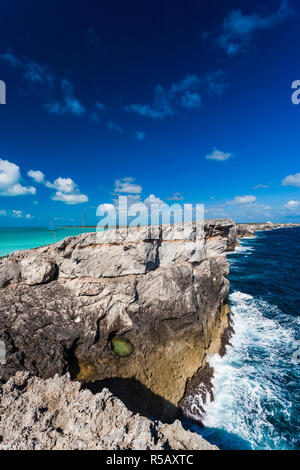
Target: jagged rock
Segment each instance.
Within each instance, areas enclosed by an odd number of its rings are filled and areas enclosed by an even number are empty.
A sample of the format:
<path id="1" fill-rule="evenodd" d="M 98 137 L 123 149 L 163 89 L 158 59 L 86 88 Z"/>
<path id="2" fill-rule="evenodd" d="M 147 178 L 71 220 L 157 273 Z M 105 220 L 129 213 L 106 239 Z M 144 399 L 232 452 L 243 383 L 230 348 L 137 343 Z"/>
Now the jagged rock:
<path id="1" fill-rule="evenodd" d="M 238 224 L 237 227 L 237 238 L 251 238 L 255 236 L 255 230 L 251 225 L 247 224 Z"/>
<path id="2" fill-rule="evenodd" d="M 149 449 L 154 450 L 217 450 L 217 447 L 210 444 L 197 434 L 184 430 L 180 422 L 176 421 L 170 425 L 152 421 L 139 415 L 135 415 L 126 408 L 122 402 L 106 389 L 94 395 L 89 390 L 80 390 L 80 383 L 71 381 L 68 375 L 53 378 L 44 381 L 27 373 L 18 373 L 0 388 L 0 450 L 62 450 L 66 449 L 91 450 L 124 450 L 128 449 L 141 450 Z"/>
<path id="3" fill-rule="evenodd" d="M 116 392 L 132 398 L 144 414 L 171 420 L 176 417 L 178 404 L 184 393 L 186 382 L 203 364 L 211 348 L 217 348 L 220 343 L 229 288 L 226 254 L 232 247 L 236 231 L 234 223 L 229 219 L 205 222 L 204 231 L 198 230 L 190 223 L 183 227 L 146 228 L 91 233 L 70 237 L 55 245 L 13 254 L 9 260 L 21 266 L 23 281 L 0 290 L 0 337 L 7 346 L 7 366 L 0 368 L 0 378 L 6 380 L 18 370 L 27 370 L 46 378 L 71 370 L 73 376 L 87 382 L 99 380 L 108 381 L 111 388 L 118 384 Z M 114 335 L 125 335 L 134 347 L 133 354 L 122 359 L 112 350 L 111 340 Z M 59 267 L 51 276 L 34 277 L 33 267 L 46 264 Z"/>
<path id="4" fill-rule="evenodd" d="M 277 229 L 282 228 L 290 228 L 300 226 L 300 224 L 288 223 L 276 223 L 269 222 L 265 223 L 259 223 L 241 224 L 237 224 L 236 227 L 237 238 L 250 238 L 255 236 L 255 232 L 258 231 L 264 231 Z"/>
<path id="5" fill-rule="evenodd" d="M 236 239 L 236 226 L 230 218 L 224 219 L 209 219 L 205 221 L 205 239 L 210 241 L 210 250 L 214 249 L 212 244 L 217 243 L 217 247 L 216 254 L 218 255 L 225 251 L 234 251 L 235 247 Z M 220 241 L 224 248 L 220 249 Z M 212 242 L 213 240 L 217 240 L 217 242 Z"/>
<path id="6" fill-rule="evenodd" d="M 20 263 L 22 280 L 26 281 L 26 284 L 31 285 L 42 284 L 53 280 L 57 273 L 57 266 L 53 261 L 42 256 L 36 257 L 34 253 L 29 252 L 21 259 Z"/>
<path id="7" fill-rule="evenodd" d="M 20 266 L 16 263 L 10 261 L 4 260 L 0 265 L 0 288 L 2 288 L 9 284 L 9 283 L 18 282 L 20 278 Z"/>

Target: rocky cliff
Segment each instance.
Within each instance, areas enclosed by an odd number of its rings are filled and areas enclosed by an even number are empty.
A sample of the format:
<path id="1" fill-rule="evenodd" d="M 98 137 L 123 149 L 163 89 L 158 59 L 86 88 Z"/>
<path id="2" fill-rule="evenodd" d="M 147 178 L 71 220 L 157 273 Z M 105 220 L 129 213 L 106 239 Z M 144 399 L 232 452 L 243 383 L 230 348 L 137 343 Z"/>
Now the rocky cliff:
<path id="1" fill-rule="evenodd" d="M 228 263 L 224 254 L 235 246 L 236 228 L 230 219 L 206 221 L 203 234 L 199 234 L 191 224 L 183 235 L 179 228 L 149 229 L 120 229 L 117 235 L 112 231 L 85 234 L 68 238 L 57 244 L 34 250 L 14 253 L 0 265 L 0 339 L 6 346 L 6 364 L 0 367 L 0 376 L 5 382 L 18 371 L 28 371 L 45 379 L 68 372 L 95 392 L 107 387 L 126 404 L 130 410 L 165 421 L 173 421 L 177 415 L 179 402 L 183 398 L 188 380 L 205 365 L 207 354 L 218 351 L 221 346 L 222 333 L 228 325 Z"/>
<path id="2" fill-rule="evenodd" d="M 197 434 L 185 431 L 179 421 L 169 424 L 164 424 L 152 421 L 139 415 L 135 415 L 126 408 L 124 404 L 106 389 L 95 395 L 87 390 L 80 390 L 80 384 L 70 380 L 69 376 L 56 377 L 44 381 L 25 372 L 19 372 L 0 389 L 0 450 L 62 450 L 66 449 L 93 450 L 124 450 L 128 449 L 141 450 L 145 449 L 158 450 L 213 450 L 217 448 L 209 444 Z"/>
<path id="3" fill-rule="evenodd" d="M 238 238 L 247 238 L 254 237 L 256 231 L 263 231 L 272 230 L 280 228 L 291 228 L 297 226 L 299 226 L 300 224 L 284 223 L 274 223 L 268 222 L 267 223 L 263 223 L 241 224 L 237 224 L 236 227 L 236 234 Z"/>

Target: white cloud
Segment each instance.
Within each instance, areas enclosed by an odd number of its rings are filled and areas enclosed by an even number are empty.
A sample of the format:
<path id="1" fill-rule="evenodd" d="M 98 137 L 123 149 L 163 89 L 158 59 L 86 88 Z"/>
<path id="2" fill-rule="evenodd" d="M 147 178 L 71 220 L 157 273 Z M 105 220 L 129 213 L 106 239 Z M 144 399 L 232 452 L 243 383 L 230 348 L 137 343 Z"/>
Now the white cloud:
<path id="1" fill-rule="evenodd" d="M 299 206 L 300 208 L 300 201 L 290 200 L 292 201 L 290 201 L 286 204 L 285 205 L 286 208 L 290 210 L 294 210 L 298 208 Z"/>
<path id="2" fill-rule="evenodd" d="M 157 197 L 153 194 L 150 194 L 144 201 L 145 204 L 149 206 L 151 206 L 153 204 L 165 205 L 165 202 L 161 200 L 161 199 Z"/>
<path id="3" fill-rule="evenodd" d="M 44 173 L 38 170 L 29 170 L 27 173 L 27 175 L 31 178 L 37 183 L 42 183 L 44 181 L 45 177 Z"/>
<path id="4" fill-rule="evenodd" d="M 125 108 L 129 112 L 134 112 L 146 117 L 157 119 L 163 119 L 168 116 L 172 116 L 178 113 L 181 107 L 189 110 L 201 107 L 202 101 L 201 97 L 198 92 L 201 82 L 201 80 L 195 75 L 186 75 L 185 77 L 165 88 L 159 84 L 155 87 L 154 94 L 154 98 L 152 104 L 131 104 Z"/>
<path id="5" fill-rule="evenodd" d="M 8 196 L 12 196 L 31 195 L 35 195 L 36 193 L 36 188 L 31 186 L 29 187 L 24 186 L 19 183 L 17 183 L 7 189 L 6 193 L 4 193 L 1 195 Z"/>
<path id="6" fill-rule="evenodd" d="M 6 160 L 0 159 L 0 196 L 15 196 L 31 194 L 36 194 L 36 188 L 31 186 L 25 186 L 20 183 L 21 177 L 20 168 L 15 164 Z"/>
<path id="7" fill-rule="evenodd" d="M 49 188 L 53 188 L 59 191 L 66 193 L 73 193 L 76 189 L 77 185 L 71 178 L 67 178 L 59 177 L 52 183 L 48 182 L 47 180 L 46 185 Z"/>
<path id="8" fill-rule="evenodd" d="M 236 196 L 232 201 L 228 201 L 228 204 L 233 205 L 240 205 L 251 204 L 255 202 L 256 202 L 256 197 L 252 195 L 248 195 L 244 196 Z"/>
<path id="9" fill-rule="evenodd" d="M 15 164 L 6 160 L 4 160 L 0 159 L 0 190 L 6 189 L 7 187 L 11 186 L 17 182 L 20 178 L 20 168 Z"/>
<path id="10" fill-rule="evenodd" d="M 290 175 L 283 179 L 282 184 L 284 186 L 289 186 L 300 187 L 300 173 L 298 173 L 294 175 Z"/>
<path id="11" fill-rule="evenodd" d="M 88 202 L 88 198 L 87 196 L 83 194 L 77 193 L 69 194 L 71 193 L 65 193 L 61 191 L 57 191 L 53 197 L 51 198 L 54 200 L 63 202 L 69 205 L 71 205 Z"/>
<path id="12" fill-rule="evenodd" d="M 5 210 L 0 210 L 0 216 L 6 216 L 7 215 L 7 211 Z"/>
<path id="13" fill-rule="evenodd" d="M 72 114 L 76 116 L 80 116 L 86 112 L 85 106 L 75 97 L 74 92 L 74 86 L 70 81 L 66 79 L 61 79 L 61 87 L 62 101 L 53 101 L 46 104 L 45 108 L 49 113 L 59 115 L 63 115 L 68 113 Z"/>
<path id="14" fill-rule="evenodd" d="M 270 187 L 269 185 L 263 184 L 258 184 L 256 185 L 255 185 L 253 189 L 266 189 Z"/>
<path id="15" fill-rule="evenodd" d="M 19 210 L 12 210 L 10 214 L 11 217 L 19 219 L 25 218 L 26 219 L 33 219 L 33 216 L 30 214 L 24 214 L 23 211 Z"/>
<path id="16" fill-rule="evenodd" d="M 177 193 L 173 193 L 169 198 L 168 196 L 167 200 L 171 200 L 175 201 L 184 200 L 184 196 L 179 192 L 175 192 Z"/>
<path id="17" fill-rule="evenodd" d="M 131 177 L 127 177 L 120 180 L 116 180 L 115 183 L 115 190 L 114 188 L 115 193 L 123 193 L 136 194 L 140 194 L 142 191 L 142 186 L 139 185 L 134 183 L 135 179 Z"/>
<path id="18" fill-rule="evenodd" d="M 53 183 L 46 181 L 45 186 L 51 189 L 55 189 L 56 193 L 52 196 L 52 200 L 59 201 L 63 202 L 69 205 L 71 205 L 88 202 L 88 196 L 81 193 L 76 183 L 70 178 L 57 177 Z"/>
<path id="19" fill-rule="evenodd" d="M 249 48 L 252 39 L 255 33 L 262 30 L 268 30 L 280 24 L 294 12 L 289 5 L 287 0 L 283 0 L 277 11 L 264 15 L 258 12 L 246 14 L 239 9 L 232 10 L 224 19 L 222 24 L 217 30 L 210 32 L 205 32 L 203 36 L 205 38 L 211 38 L 213 42 L 229 56 L 236 56 L 247 52 Z"/>
<path id="20" fill-rule="evenodd" d="M 209 160 L 225 161 L 232 157 L 234 155 L 230 152 L 223 152 L 219 150 L 215 149 L 211 154 L 208 154 L 204 157 Z"/>
<path id="21" fill-rule="evenodd" d="M 13 216 L 17 218 L 21 218 L 23 215 L 22 211 L 20 210 L 12 210 L 12 212 Z"/>
<path id="22" fill-rule="evenodd" d="M 128 208 L 133 204 L 139 203 L 141 202 L 141 198 L 139 194 L 128 194 L 125 196 L 127 199 L 127 208 Z M 119 204 L 119 198 L 114 198 L 116 199 L 113 199 L 114 206 L 121 212 L 126 213 L 126 209 L 124 212 L 124 210 Z M 107 205 L 110 206 L 110 204 Z"/>

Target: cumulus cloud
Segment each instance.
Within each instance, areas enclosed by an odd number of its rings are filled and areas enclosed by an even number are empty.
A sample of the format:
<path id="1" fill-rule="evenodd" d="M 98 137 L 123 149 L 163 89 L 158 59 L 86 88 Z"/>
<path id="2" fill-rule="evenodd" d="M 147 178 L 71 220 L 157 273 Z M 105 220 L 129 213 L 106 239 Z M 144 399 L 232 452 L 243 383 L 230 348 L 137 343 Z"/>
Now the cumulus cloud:
<path id="1" fill-rule="evenodd" d="M 7 189 L 6 193 L 2 193 L 2 195 L 7 196 L 12 196 L 31 195 L 35 195 L 36 193 L 36 188 L 31 186 L 29 187 L 24 186 L 19 183 L 17 183 Z"/>
<path id="2" fill-rule="evenodd" d="M 204 157 L 209 160 L 225 161 L 232 157 L 234 155 L 230 152 L 224 152 L 217 149 L 216 149 L 210 154 L 208 154 Z"/>
<path id="3" fill-rule="evenodd" d="M 200 107 L 202 103 L 201 95 L 198 92 L 201 81 L 196 75 L 188 75 L 166 88 L 159 84 L 156 87 L 154 93 L 154 99 L 152 104 L 131 104 L 125 108 L 129 112 L 134 112 L 146 117 L 162 119 L 168 116 L 172 116 L 178 113 L 179 109 L 182 108 L 191 109 Z"/>
<path id="4" fill-rule="evenodd" d="M 33 196 L 36 192 L 36 188 L 32 186 L 25 186 L 20 183 L 21 177 L 20 168 L 15 164 L 6 160 L 0 159 L 0 196 L 16 196 L 32 194 Z"/>
<path id="5" fill-rule="evenodd" d="M 76 185 L 74 181 L 70 178 L 68 178 L 58 177 L 53 183 L 47 182 L 46 181 L 46 186 L 49 188 L 53 188 L 57 190 L 57 191 L 61 191 L 65 193 L 72 193 L 76 190 Z"/>
<path id="6" fill-rule="evenodd" d="M 285 208 L 289 209 L 290 210 L 294 210 L 300 207 L 300 201 L 290 200 L 292 201 L 289 201 L 286 205 L 285 203 Z"/>
<path id="7" fill-rule="evenodd" d="M 88 202 L 88 196 L 81 193 L 76 183 L 70 178 L 59 177 L 52 183 L 48 181 L 45 183 L 46 187 L 51 188 L 56 190 L 56 193 L 52 196 L 52 200 L 59 201 L 63 202 L 70 205 L 78 204 Z"/>
<path id="8" fill-rule="evenodd" d="M 31 178 L 37 183 L 42 183 L 44 181 L 45 177 L 44 173 L 38 170 L 29 170 L 27 173 L 27 175 Z"/>
<path id="9" fill-rule="evenodd" d="M 222 25 L 215 31 L 204 33 L 204 38 L 209 38 L 221 49 L 229 56 L 234 56 L 245 53 L 247 52 L 252 39 L 255 33 L 262 30 L 268 30 L 280 24 L 293 13 L 293 11 L 287 0 L 283 0 L 278 8 L 275 12 L 264 15 L 258 12 L 246 14 L 239 9 L 232 10 L 224 19 Z"/>
<path id="10" fill-rule="evenodd" d="M 115 180 L 115 185 L 114 192 L 117 193 L 141 194 L 142 190 L 142 186 L 135 184 L 135 179 L 131 177 L 127 177 L 120 180 Z"/>
<path id="11" fill-rule="evenodd" d="M 248 195 L 244 196 L 236 196 L 232 201 L 228 201 L 228 204 L 233 205 L 244 205 L 251 204 L 255 202 L 256 202 L 256 197 L 252 195 Z"/>
<path id="12" fill-rule="evenodd" d="M 282 184 L 284 186 L 289 186 L 300 187 L 300 173 L 298 173 L 294 175 L 290 175 L 283 179 Z"/>
<path id="13" fill-rule="evenodd" d="M 144 203 L 147 205 L 151 207 L 151 205 L 165 205 L 165 202 L 159 198 L 154 195 L 155 194 L 151 194 L 146 198 L 144 199 Z"/>
<path id="14" fill-rule="evenodd" d="M 60 201 L 70 205 L 78 204 L 88 202 L 88 198 L 86 195 L 78 193 L 65 193 L 61 191 L 57 191 L 53 197 L 52 196 L 52 200 L 56 201 Z"/>

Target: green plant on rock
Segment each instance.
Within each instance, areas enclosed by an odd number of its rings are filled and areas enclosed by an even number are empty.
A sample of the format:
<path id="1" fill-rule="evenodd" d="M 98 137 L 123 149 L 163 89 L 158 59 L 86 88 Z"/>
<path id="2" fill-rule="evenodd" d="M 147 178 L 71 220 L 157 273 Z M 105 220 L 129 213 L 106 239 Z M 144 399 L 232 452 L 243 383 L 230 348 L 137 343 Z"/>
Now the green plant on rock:
<path id="1" fill-rule="evenodd" d="M 130 355 L 133 352 L 134 348 L 132 344 L 127 338 L 118 336 L 115 336 L 111 341 L 113 350 L 115 353 L 121 357 L 126 357 Z"/>

